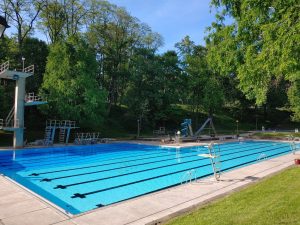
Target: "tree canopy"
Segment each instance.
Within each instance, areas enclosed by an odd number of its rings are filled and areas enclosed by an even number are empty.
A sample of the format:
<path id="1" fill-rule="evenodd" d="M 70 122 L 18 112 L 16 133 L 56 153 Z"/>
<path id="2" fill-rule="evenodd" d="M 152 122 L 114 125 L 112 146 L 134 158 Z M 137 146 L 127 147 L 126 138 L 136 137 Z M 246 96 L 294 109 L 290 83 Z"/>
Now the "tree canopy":
<path id="1" fill-rule="evenodd" d="M 294 113 L 294 119 L 300 119 L 299 103 L 300 89 L 298 88 L 300 76 L 300 49 L 299 44 L 300 40 L 299 1 L 295 0 L 288 1 L 280 0 L 270 1 L 249 0 L 245 1 L 233 0 L 213 0 L 212 5 L 223 9 L 217 16 L 217 21 L 209 29 L 209 34 L 207 38 L 208 54 L 209 61 L 213 68 L 218 71 L 221 75 L 236 77 L 238 80 L 238 86 L 248 99 L 254 99 L 257 105 L 261 105 L 267 103 L 267 98 L 272 86 L 278 84 L 282 78 L 286 81 L 290 106 Z M 227 26 L 223 21 L 229 17 L 233 18 L 233 22 Z"/>

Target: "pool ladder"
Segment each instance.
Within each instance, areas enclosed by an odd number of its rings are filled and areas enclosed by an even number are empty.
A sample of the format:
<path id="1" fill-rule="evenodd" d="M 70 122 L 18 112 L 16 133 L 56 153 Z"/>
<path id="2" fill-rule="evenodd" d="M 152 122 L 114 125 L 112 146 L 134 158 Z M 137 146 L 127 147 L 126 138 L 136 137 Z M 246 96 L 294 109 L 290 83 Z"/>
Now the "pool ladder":
<path id="1" fill-rule="evenodd" d="M 214 175 L 215 179 L 218 181 L 219 181 L 221 174 L 221 169 L 220 152 L 220 148 L 218 144 L 214 144 L 212 141 L 208 146 L 206 146 L 209 152 L 208 154 L 200 154 L 197 156 L 208 158 L 210 159 Z"/>
<path id="2" fill-rule="evenodd" d="M 297 150 L 297 146 L 295 142 L 295 140 L 293 136 L 289 136 L 289 141 L 290 147 L 292 154 L 295 154 Z"/>
<path id="3" fill-rule="evenodd" d="M 182 175 L 181 180 L 181 184 L 187 183 L 191 183 L 194 179 L 195 181 L 197 177 L 196 176 L 196 170 L 194 169 L 192 169 L 187 171 Z"/>

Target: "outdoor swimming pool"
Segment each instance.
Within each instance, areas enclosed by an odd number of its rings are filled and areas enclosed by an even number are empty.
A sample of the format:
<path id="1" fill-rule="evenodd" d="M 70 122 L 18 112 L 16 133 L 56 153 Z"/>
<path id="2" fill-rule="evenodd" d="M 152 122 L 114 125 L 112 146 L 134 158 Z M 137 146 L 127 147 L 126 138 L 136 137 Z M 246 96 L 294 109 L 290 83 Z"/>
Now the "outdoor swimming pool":
<path id="1" fill-rule="evenodd" d="M 214 174 L 209 159 L 197 156 L 202 153 L 207 153 L 207 149 L 203 147 L 166 148 L 157 146 L 121 143 L 88 146 L 63 147 L 32 149 L 0 152 L 0 172 L 57 205 L 72 214 L 76 214 L 122 201 L 180 184 L 185 173 L 189 170 L 195 169 L 197 179 Z M 247 141 L 242 143 L 236 142 L 220 144 L 221 154 L 222 172 L 253 163 L 263 154 L 271 158 L 290 153 L 291 149 L 288 143 Z"/>

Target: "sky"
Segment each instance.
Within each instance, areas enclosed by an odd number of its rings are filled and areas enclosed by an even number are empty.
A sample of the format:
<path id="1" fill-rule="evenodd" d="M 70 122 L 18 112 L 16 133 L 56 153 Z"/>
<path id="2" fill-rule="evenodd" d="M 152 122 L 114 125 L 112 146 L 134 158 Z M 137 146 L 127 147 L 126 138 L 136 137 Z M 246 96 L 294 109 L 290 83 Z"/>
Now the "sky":
<path id="1" fill-rule="evenodd" d="M 133 16 L 137 18 L 142 22 L 148 24 L 154 32 L 158 32 L 164 38 L 164 46 L 159 50 L 160 54 L 169 50 L 174 50 L 175 43 L 179 42 L 188 34 L 195 43 L 205 45 L 204 37 L 206 29 L 215 19 L 214 14 L 215 16 L 214 10 L 210 8 L 210 0 L 107 0 L 111 3 L 124 8 Z M 37 37 L 46 41 L 45 36 L 36 30 L 37 32 Z M 9 35 L 16 30 L 11 28 L 6 32 Z"/>
<path id="2" fill-rule="evenodd" d="M 163 52 L 174 49 L 175 43 L 179 42 L 188 34 L 195 43 L 204 45 L 205 30 L 214 20 L 214 14 L 211 10 L 210 5 L 210 0 L 109 0 L 109 2 L 125 8 L 132 16 L 137 17 L 140 21 L 148 24 L 154 32 L 157 32 L 163 36 L 165 45 L 159 50 Z"/>

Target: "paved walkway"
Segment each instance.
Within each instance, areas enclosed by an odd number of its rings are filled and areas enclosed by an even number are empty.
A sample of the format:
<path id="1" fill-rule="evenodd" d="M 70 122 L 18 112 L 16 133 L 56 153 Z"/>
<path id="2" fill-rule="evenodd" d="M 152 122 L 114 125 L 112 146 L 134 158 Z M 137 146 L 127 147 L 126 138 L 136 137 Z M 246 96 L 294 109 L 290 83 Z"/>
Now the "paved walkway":
<path id="1" fill-rule="evenodd" d="M 205 179 L 189 184 L 179 186 L 117 204 L 92 211 L 78 216 L 70 217 L 61 212 L 46 202 L 2 176 L 0 176 L 0 225 L 83 225 L 127 225 L 154 224 L 163 221 L 206 202 L 229 193 L 253 182 L 282 170 L 292 165 L 295 156 L 290 154 L 265 161 L 225 173 L 221 177 L 221 181 L 217 182 L 210 178 Z"/>

